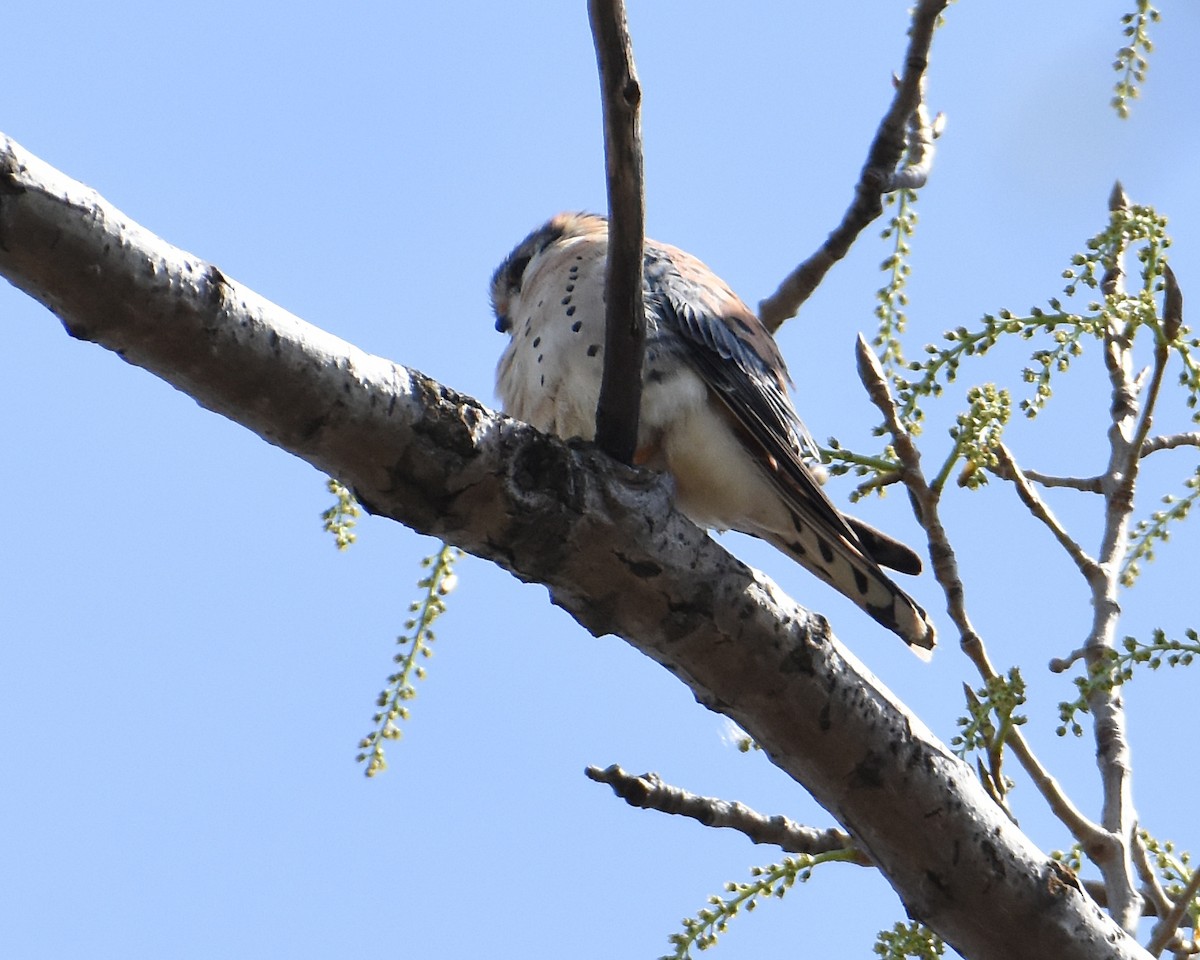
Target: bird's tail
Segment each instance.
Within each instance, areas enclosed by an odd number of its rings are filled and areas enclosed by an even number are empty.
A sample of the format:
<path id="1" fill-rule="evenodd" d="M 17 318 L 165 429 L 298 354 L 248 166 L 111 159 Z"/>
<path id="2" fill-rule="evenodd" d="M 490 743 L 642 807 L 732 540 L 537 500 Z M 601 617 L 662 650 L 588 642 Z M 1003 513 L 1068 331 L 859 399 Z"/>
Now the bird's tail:
<path id="1" fill-rule="evenodd" d="M 928 660 L 936 643 L 936 631 L 922 607 L 885 574 L 873 557 L 871 546 L 842 537 L 826 536 L 801 519 L 794 522 L 796 530 L 785 537 L 772 533 L 756 532 L 859 606 L 876 621 L 902 638 L 919 658 Z"/>

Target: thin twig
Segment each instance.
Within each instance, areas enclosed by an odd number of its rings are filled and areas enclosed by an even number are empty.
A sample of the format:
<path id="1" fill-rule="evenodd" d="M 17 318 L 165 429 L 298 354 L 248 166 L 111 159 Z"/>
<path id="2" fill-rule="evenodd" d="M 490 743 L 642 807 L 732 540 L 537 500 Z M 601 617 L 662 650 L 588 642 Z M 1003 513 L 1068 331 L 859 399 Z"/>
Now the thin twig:
<path id="1" fill-rule="evenodd" d="M 1053 658 L 1049 661 L 1048 668 L 1052 673 L 1060 674 L 1066 671 L 1077 662 L 1086 658 L 1087 652 L 1085 648 L 1077 648 L 1065 657 L 1061 658 Z"/>
<path id="2" fill-rule="evenodd" d="M 900 478 L 899 474 L 895 472 L 879 474 L 864 481 L 855 488 L 856 493 L 861 496 L 877 490 L 881 491 L 894 484 L 900 482 Z"/>
<path id="3" fill-rule="evenodd" d="M 588 0 L 589 16 L 593 33 L 602 92 L 609 215 L 609 241 L 606 272 L 606 330 L 602 381 L 596 415 L 596 443 L 609 455 L 627 464 L 632 463 L 637 443 L 642 386 L 641 374 L 645 349 L 645 320 L 643 304 L 644 188 L 640 117 L 641 89 L 636 73 L 623 0 Z"/>
<path id="4" fill-rule="evenodd" d="M 830 268 L 847 253 L 859 234 L 883 212 L 882 196 L 895 189 L 892 183 L 905 148 L 908 125 L 921 100 L 921 85 L 928 63 L 930 47 L 938 19 L 950 0 L 921 0 L 914 9 L 904 72 L 897 86 L 890 106 L 879 126 L 856 185 L 854 199 L 841 221 L 818 250 L 791 272 L 774 293 L 759 303 L 759 317 L 772 333 L 795 314 L 820 283 Z"/>
<path id="5" fill-rule="evenodd" d="M 994 450 L 999 461 L 1001 474 L 1012 482 L 1021 500 L 1034 516 L 1049 529 L 1088 581 L 1092 582 L 1093 578 L 1105 576 L 1094 559 L 1087 554 L 1069 534 L 1035 490 L 1005 444 L 999 443 Z"/>
<path id="6" fill-rule="evenodd" d="M 1169 354 L 1167 344 L 1161 341 L 1156 347 L 1154 365 L 1149 386 L 1145 394 L 1141 418 L 1135 431 L 1130 447 L 1131 460 L 1135 461 L 1144 456 L 1143 450 L 1147 441 L 1152 424 L 1153 416 Z"/>
<path id="7" fill-rule="evenodd" d="M 1192 872 L 1188 883 L 1170 911 L 1154 928 L 1146 948 L 1150 954 L 1157 957 L 1172 939 L 1192 901 L 1200 890 L 1200 869 Z"/>
<path id="8" fill-rule="evenodd" d="M 1151 437 L 1143 441 L 1140 452 L 1140 457 L 1144 457 L 1161 450 L 1178 448 L 1184 446 L 1200 446 L 1200 432 L 1186 432 L 1170 435 Z"/>
<path id="9" fill-rule="evenodd" d="M 1027 479 L 1047 488 L 1070 488 L 1085 492 L 1098 494 L 1102 492 L 1101 478 L 1097 476 L 1084 478 L 1055 476 L 1024 468 L 1024 474 Z"/>
<path id="10" fill-rule="evenodd" d="M 817 854 L 833 851 L 853 850 L 856 855 L 850 862 L 865 866 L 874 866 L 873 862 L 865 852 L 858 849 L 852 837 L 838 828 L 820 830 L 798 824 L 783 816 L 766 817 L 741 803 L 701 796 L 666 783 L 656 774 L 631 775 L 615 764 L 603 769 L 591 765 L 584 771 L 591 780 L 611 786 L 615 794 L 633 806 L 691 818 L 706 826 L 733 829 L 745 835 L 754 843 L 774 845 L 789 853 Z"/>
<path id="11" fill-rule="evenodd" d="M 1144 895 L 1154 907 L 1155 916 L 1165 917 L 1172 911 L 1172 905 L 1150 862 L 1146 845 L 1139 830 L 1134 831 L 1132 856 L 1139 875 L 1143 882 Z"/>

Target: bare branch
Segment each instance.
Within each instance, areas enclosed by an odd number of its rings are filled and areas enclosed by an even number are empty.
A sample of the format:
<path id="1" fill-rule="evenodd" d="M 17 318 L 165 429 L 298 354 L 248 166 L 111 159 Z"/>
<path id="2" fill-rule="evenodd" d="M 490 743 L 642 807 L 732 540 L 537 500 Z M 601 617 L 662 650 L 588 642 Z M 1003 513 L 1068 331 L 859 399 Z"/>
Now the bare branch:
<path id="1" fill-rule="evenodd" d="M 98 343 L 352 487 L 367 508 L 493 561 L 523 579 L 547 584 L 553 599 L 593 635 L 620 635 L 688 685 L 699 702 L 733 719 L 863 845 L 909 909 L 971 960 L 1073 960 L 1145 958 L 1144 951 L 1085 896 L 1059 881 L 1057 868 L 993 804 L 971 773 L 831 635 L 826 622 L 795 604 L 764 576 L 746 568 L 671 508 L 666 486 L 589 448 L 563 444 L 410 370 L 364 353 L 273 305 L 212 266 L 151 235 L 97 196 L 0 136 L 0 274 L 50 307 L 72 335 Z"/>
<path id="2" fill-rule="evenodd" d="M 1139 454 L 1143 458 L 1161 450 L 1172 449 L 1184 446 L 1200 446 L 1200 432 L 1187 432 L 1169 435 L 1150 437 L 1143 441 Z"/>
<path id="3" fill-rule="evenodd" d="M 609 240 L 606 271 L 606 328 L 602 383 L 596 414 L 596 441 L 599 447 L 623 463 L 632 464 L 637 444 L 646 331 L 643 299 L 644 201 L 643 160 L 640 121 L 641 88 L 637 77 L 623 0 L 589 0 L 588 8 L 598 63 L 603 105 L 606 170 L 609 210 Z"/>
<path id="4" fill-rule="evenodd" d="M 1081 660 L 1085 659 L 1087 652 L 1085 648 L 1078 648 L 1069 653 L 1066 657 L 1058 658 L 1053 658 L 1049 661 L 1048 668 L 1053 673 L 1062 673 Z"/>
<path id="5" fill-rule="evenodd" d="M 934 32 L 939 18 L 950 0 L 921 0 L 914 9 L 903 75 L 896 87 L 892 102 L 877 131 L 855 189 L 855 197 L 840 223 L 828 237 L 823 245 L 788 276 L 774 294 L 759 303 L 759 317 L 772 333 L 797 312 L 836 262 L 844 257 L 860 233 L 883 212 L 882 197 L 893 190 L 897 167 L 904 152 L 909 124 L 922 99 L 922 85 Z"/>
<path id="6" fill-rule="evenodd" d="M 1101 477 L 1082 478 L 1053 476 L 1025 468 L 1023 472 L 1026 479 L 1047 488 L 1069 488 L 1096 494 L 1102 493 Z"/>
<path id="7" fill-rule="evenodd" d="M 937 492 L 929 485 L 921 468 L 921 457 L 912 437 L 901 422 L 884 373 L 878 359 L 861 333 L 856 343 L 856 357 L 859 376 L 872 402 L 880 412 L 901 466 L 899 477 L 909 491 L 917 519 L 926 532 L 934 574 L 947 597 L 947 612 L 959 631 L 961 648 L 985 676 L 998 676 L 988 658 L 979 635 L 971 623 L 965 607 L 965 590 L 958 572 L 956 555 L 940 521 Z"/>
<path id="8" fill-rule="evenodd" d="M 1144 396 L 1141 418 L 1134 432 L 1133 438 L 1129 445 L 1131 465 L 1144 456 L 1144 451 L 1152 424 L 1154 411 L 1159 394 L 1169 354 L 1167 344 L 1161 341 L 1156 347 L 1153 369 L 1149 385 Z"/>
<path id="9" fill-rule="evenodd" d="M 1171 910 L 1153 929 L 1146 951 L 1156 958 L 1172 940 L 1190 905 L 1200 890 L 1200 870 L 1193 871 L 1188 883 L 1176 901 Z"/>
<path id="10" fill-rule="evenodd" d="M 1140 460 L 1140 450 L 1148 432 L 1148 421 L 1138 424 L 1138 387 L 1133 376 L 1132 327 L 1118 315 L 1110 315 L 1105 329 L 1103 355 L 1111 389 L 1108 462 L 1101 478 L 1106 507 L 1100 546 L 1096 559 L 1102 575 L 1091 579 L 1093 618 L 1085 646 L 1088 669 L 1106 661 L 1117 645 L 1116 634 L 1121 610 L 1118 598 L 1120 566 L 1128 548 L 1129 527 Z M 1132 795 L 1132 759 L 1124 704 L 1119 685 L 1107 689 L 1098 684 L 1089 691 L 1088 699 L 1103 790 L 1101 825 L 1114 841 L 1110 846 L 1089 852 L 1105 878 L 1111 915 L 1127 932 L 1136 930 L 1142 904 L 1137 893 L 1132 851 L 1137 818 Z M 1124 291 L 1124 249 L 1117 248 L 1107 266 L 1100 286 L 1107 297 L 1120 297 Z M 1119 181 L 1109 196 L 1109 210 L 1115 213 L 1128 208 L 1128 199 Z M 1163 364 L 1156 356 L 1155 380 L 1148 396 L 1152 407 Z"/>
<path id="11" fill-rule="evenodd" d="M 1146 845 L 1139 830 L 1135 830 L 1133 842 L 1133 859 L 1139 875 L 1143 883 L 1143 894 L 1153 908 L 1153 915 L 1160 917 L 1168 916 L 1172 909 L 1172 905 L 1150 861 Z M 1150 915 L 1143 907 L 1143 915 Z"/>
<path id="12" fill-rule="evenodd" d="M 1034 489 L 1005 444 L 1001 443 L 994 448 L 1000 465 L 1000 474 L 1012 482 L 1021 500 L 1034 516 L 1050 530 L 1090 584 L 1098 577 L 1102 578 L 1104 574 L 1096 562 L 1075 542 Z"/>
<path id="13" fill-rule="evenodd" d="M 591 780 L 611 786 L 615 794 L 632 806 L 691 818 L 706 826 L 733 829 L 744 834 L 754 843 L 776 845 L 785 852 L 815 854 L 839 850 L 855 851 L 857 857 L 848 861 L 864 866 L 874 866 L 868 855 L 857 849 L 852 836 L 837 828 L 821 830 L 801 825 L 783 816 L 766 817 L 741 803 L 701 796 L 666 783 L 654 772 L 634 777 L 615 764 L 603 769 L 590 765 L 585 772 Z"/>

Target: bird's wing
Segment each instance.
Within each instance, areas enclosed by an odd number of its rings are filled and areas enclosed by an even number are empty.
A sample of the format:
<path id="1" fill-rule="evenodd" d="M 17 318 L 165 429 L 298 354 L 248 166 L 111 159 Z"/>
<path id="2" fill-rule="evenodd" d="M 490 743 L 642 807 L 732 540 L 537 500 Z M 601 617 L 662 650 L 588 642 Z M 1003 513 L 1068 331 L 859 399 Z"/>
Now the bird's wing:
<path id="1" fill-rule="evenodd" d="M 865 542 L 824 492 L 805 459 L 816 459 L 817 448 L 787 395 L 788 373 L 773 338 L 749 308 L 701 262 L 674 248 L 648 249 L 645 264 L 647 318 L 674 329 L 686 358 L 727 409 L 746 446 L 791 512 L 793 530 L 744 530 L 766 538 L 863 607 L 875 619 L 899 634 L 923 658 L 935 643 L 935 632 L 923 610 L 881 570 L 872 549 L 878 545 L 872 529 L 863 525 Z M 900 549 L 903 570 L 919 572 L 920 558 L 897 542 L 880 535 L 890 550 Z"/>
<path id="2" fill-rule="evenodd" d="M 774 339 L 748 307 L 698 260 L 673 248 L 666 248 L 667 255 L 646 257 L 647 312 L 679 333 L 689 361 L 727 408 L 749 441 L 748 450 L 761 459 L 764 469 L 775 478 L 787 501 L 819 523 L 827 535 L 845 539 L 861 551 L 858 537 L 824 491 L 806 462 L 819 459 L 818 447 L 796 412 L 786 390 L 790 379 Z"/>

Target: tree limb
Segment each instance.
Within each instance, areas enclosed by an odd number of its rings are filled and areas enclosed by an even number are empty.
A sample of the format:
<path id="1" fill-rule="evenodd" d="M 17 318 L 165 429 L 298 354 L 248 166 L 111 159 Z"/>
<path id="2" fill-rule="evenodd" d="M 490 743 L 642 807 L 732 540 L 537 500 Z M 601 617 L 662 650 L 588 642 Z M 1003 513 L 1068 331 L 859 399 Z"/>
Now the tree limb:
<path id="1" fill-rule="evenodd" d="M 1200 446 L 1200 432 L 1186 432 L 1170 435 L 1150 437 L 1144 440 L 1140 450 L 1140 457 L 1145 457 L 1160 450 L 1177 448 L 1183 446 Z"/>
<path id="2" fill-rule="evenodd" d="M 1088 578 L 1092 592 L 1093 620 L 1084 646 L 1089 669 L 1105 661 L 1117 647 L 1116 633 L 1120 614 L 1118 574 L 1128 546 L 1129 526 L 1142 445 L 1146 437 L 1138 422 L 1138 391 L 1133 374 L 1132 329 L 1120 316 L 1109 313 L 1105 329 L 1103 355 L 1111 389 L 1108 462 L 1100 480 L 1106 506 L 1100 546 L 1096 558 L 1101 575 Z M 1132 759 L 1121 687 L 1092 686 L 1087 697 L 1097 749 L 1096 758 L 1103 786 L 1101 825 L 1115 842 L 1106 849 L 1089 852 L 1104 875 L 1111 915 L 1125 930 L 1135 931 L 1140 915 L 1132 848 L 1137 820 L 1132 791 Z M 1116 250 L 1100 284 L 1107 300 L 1124 294 L 1123 247 Z M 1109 210 L 1115 212 L 1127 206 L 1128 200 L 1118 181 L 1109 197 Z M 1162 363 L 1156 363 L 1156 382 L 1161 376 Z"/>
<path id="3" fill-rule="evenodd" d="M 1143 884 L 1143 896 L 1153 908 L 1152 914 L 1162 918 L 1171 912 L 1172 905 L 1150 861 L 1147 847 L 1140 830 L 1134 830 L 1133 855 L 1135 865 Z M 1150 915 L 1150 912 L 1143 908 L 1143 915 Z"/>
<path id="4" fill-rule="evenodd" d="M 1083 478 L 1048 475 L 1034 470 L 1024 468 L 1023 473 L 1027 479 L 1047 488 L 1068 488 L 1091 493 L 1102 493 L 1100 477 L 1089 477 Z"/>
<path id="5" fill-rule="evenodd" d="M 1151 955 L 1157 957 L 1173 938 L 1189 907 L 1200 890 L 1200 871 L 1193 871 L 1188 883 L 1177 899 L 1170 912 L 1155 925 L 1146 949 Z"/>
<path id="6" fill-rule="evenodd" d="M 622 463 L 632 464 L 637 444 L 646 331 L 643 301 L 644 201 L 643 162 L 640 122 L 641 88 L 637 77 L 623 0 L 589 0 L 589 14 L 598 63 L 603 106 L 606 171 L 609 211 L 609 238 L 606 269 L 606 327 L 602 382 L 596 414 L 596 444 Z"/>
<path id="7" fill-rule="evenodd" d="M 365 507 L 495 562 L 522 579 L 546 584 L 553 599 L 594 635 L 616 634 L 673 672 L 704 705 L 733 719 L 760 744 L 770 759 L 811 793 L 872 857 L 910 911 L 971 959 L 1142 957 L 1147 955 L 1003 815 L 970 772 L 833 637 L 824 619 L 798 606 L 766 578 L 741 564 L 670 507 L 666 485 L 586 447 L 564 445 L 418 373 L 366 353 L 298 319 L 207 264 L 151 235 L 99 197 L 3 138 L 0 142 L 0 274 L 53 310 L 72 336 L 98 343 L 189 393 L 193 398 L 353 487 Z"/>
<path id="8" fill-rule="evenodd" d="M 591 765 L 584 771 L 591 780 L 610 785 L 616 795 L 632 806 L 691 818 L 706 826 L 733 829 L 744 834 L 754 843 L 776 845 L 784 852 L 816 854 L 839 850 L 857 850 L 853 837 L 836 828 L 820 830 L 798 824 L 783 816 L 767 817 L 739 802 L 701 796 L 666 783 L 656 773 L 647 773 L 640 776 L 631 775 L 615 764 L 603 769 Z M 874 866 L 873 862 L 861 851 L 856 851 L 859 856 L 849 861 L 864 866 Z"/>
<path id="9" fill-rule="evenodd" d="M 1070 535 L 1030 483 L 1024 472 L 1016 463 L 1006 445 L 1000 442 L 994 449 L 1000 465 L 1000 474 L 1013 483 L 1019 497 L 1032 514 L 1049 529 L 1089 583 L 1104 575 L 1095 560 L 1087 554 Z"/>
<path id="10" fill-rule="evenodd" d="M 830 234 L 822 246 L 788 275 L 774 294 L 759 303 L 759 317 L 772 333 L 794 315 L 818 286 L 830 268 L 845 256 L 860 233 L 883 212 L 883 195 L 896 189 L 897 169 L 904 151 L 910 121 L 921 102 L 923 81 L 936 24 L 949 0 L 920 0 L 913 12 L 904 71 L 895 89 L 893 99 L 877 130 L 855 188 L 855 195 L 841 222 Z M 933 155 L 927 150 L 925 156 L 928 161 Z"/>

